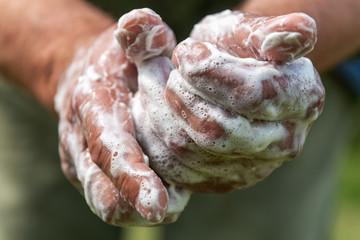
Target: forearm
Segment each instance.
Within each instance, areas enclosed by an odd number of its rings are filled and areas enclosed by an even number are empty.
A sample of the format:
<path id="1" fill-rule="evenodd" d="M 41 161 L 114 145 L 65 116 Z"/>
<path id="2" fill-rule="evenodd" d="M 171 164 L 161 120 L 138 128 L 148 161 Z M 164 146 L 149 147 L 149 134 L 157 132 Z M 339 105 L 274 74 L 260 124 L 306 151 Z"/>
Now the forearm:
<path id="1" fill-rule="evenodd" d="M 313 62 L 318 71 L 323 72 L 330 69 L 343 60 L 353 55 L 360 50 L 360 1 L 356 0 L 344 0 L 342 1 L 334 0 L 253 0 L 247 0 L 239 9 L 261 15 L 275 15 L 284 14 L 292 12 L 303 12 L 311 16 L 317 22 L 318 34 L 318 41 L 313 52 L 311 52 L 308 56 Z"/>
<path id="2" fill-rule="evenodd" d="M 0 0 L 0 9 L 2 10 L 0 16 L 0 72 L 6 76 L 12 81 L 19 85 L 28 91 L 36 98 L 47 108 L 53 112 L 53 100 L 59 78 L 70 62 L 78 48 L 90 43 L 97 35 L 112 24 L 113 20 L 103 13 L 80 0 L 37 0 L 33 1 L 23 0 L 10 1 L 6 0 Z"/>

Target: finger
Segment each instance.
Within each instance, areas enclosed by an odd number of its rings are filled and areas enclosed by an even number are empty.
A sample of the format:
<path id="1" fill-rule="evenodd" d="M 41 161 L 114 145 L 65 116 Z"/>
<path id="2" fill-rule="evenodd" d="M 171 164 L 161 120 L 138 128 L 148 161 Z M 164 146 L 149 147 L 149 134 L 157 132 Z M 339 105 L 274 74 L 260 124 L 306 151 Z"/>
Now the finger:
<path id="1" fill-rule="evenodd" d="M 186 180 L 183 178 L 201 179 L 201 173 L 197 172 L 186 166 L 174 158 L 173 153 L 158 136 L 158 134 L 153 131 L 148 114 L 144 110 L 138 94 L 134 99 L 133 106 L 136 110 L 133 114 L 135 122 L 138 125 L 136 133 L 144 152 L 149 156 L 151 168 L 155 170 L 162 178 L 169 196 L 168 208 L 162 224 L 173 222 L 177 219 L 186 206 L 191 194 L 189 190 L 182 189 L 177 183 L 182 183 Z M 173 183 L 171 185 L 167 182 Z"/>
<path id="2" fill-rule="evenodd" d="M 171 30 L 154 11 L 147 8 L 134 10 L 122 16 L 119 20 L 117 29 L 115 32 L 115 36 L 119 43 L 124 48 L 129 59 L 134 62 L 143 61 L 152 57 L 161 55 L 170 56 L 173 49 L 174 49 L 176 42 L 174 34 Z"/>
<path id="3" fill-rule="evenodd" d="M 250 34 L 251 48 L 254 52 L 258 51 L 261 58 L 271 61 L 276 61 L 281 62 L 292 61 L 305 55 L 313 49 L 317 39 L 317 31 L 315 21 L 307 15 L 302 13 L 294 13 L 286 15 L 267 19 L 266 19 L 265 23 L 258 24 L 254 27 L 254 31 Z"/>
<path id="4" fill-rule="evenodd" d="M 190 92 L 182 85 L 175 81 L 175 71 L 171 76 L 165 92 L 166 99 L 173 112 L 191 129 L 186 132 L 201 146 L 205 146 L 202 142 L 212 142 L 217 139 L 224 136 L 225 132 L 223 128 L 211 113 L 217 112 L 216 114 L 227 116 L 229 113 L 224 112 L 222 109 L 210 103 L 206 102 L 198 96 Z"/>
<path id="5" fill-rule="evenodd" d="M 193 163 L 187 161 L 187 156 L 184 157 L 190 144 L 194 143 L 187 133 L 183 130 L 182 125 L 174 116 L 168 106 L 165 99 L 165 85 L 172 67 L 169 59 L 165 57 L 158 57 L 142 63 L 139 68 L 139 90 L 131 103 L 134 120 L 136 124 L 136 134 L 142 148 L 149 157 L 151 166 L 162 178 L 169 182 L 173 182 L 179 186 L 188 187 L 192 188 L 194 182 L 205 182 L 209 178 L 209 174 L 204 174 L 196 169 Z M 196 190 L 204 189 L 206 184 L 200 184 Z M 170 204 L 167 212 L 172 212 Z"/>
<path id="6" fill-rule="evenodd" d="M 234 114 L 221 107 L 203 99 L 192 93 L 191 86 L 181 78 L 180 74 L 175 71 L 170 75 L 166 91 L 166 98 L 171 108 L 174 112 L 185 124 L 184 129 L 197 145 L 214 155 L 216 155 L 215 159 L 221 156 L 225 158 L 230 157 L 252 158 L 257 154 L 265 150 L 270 144 L 280 141 L 285 138 L 286 131 L 280 123 L 272 121 L 269 123 L 264 121 L 264 124 L 255 124 L 255 121 L 244 116 Z M 204 154 L 201 158 L 209 161 L 213 161 L 212 157 Z M 274 158 L 281 158 L 278 153 L 274 153 Z M 202 155 L 199 151 L 197 155 Z"/>
<path id="7" fill-rule="evenodd" d="M 194 179 L 203 179 L 202 174 L 196 171 L 177 160 L 174 154 L 181 154 L 186 148 L 186 146 L 191 139 L 181 127 L 178 122 L 174 117 L 165 100 L 165 85 L 169 74 L 173 67 L 169 59 L 165 57 L 158 57 L 142 63 L 139 69 L 139 90 L 133 99 L 131 103 L 132 112 L 136 127 L 136 135 L 140 142 L 141 146 L 149 157 L 151 166 L 161 177 L 170 182 L 180 183 Z"/>
<path id="8" fill-rule="evenodd" d="M 133 114 L 137 129 L 137 135 L 140 140 L 142 147 L 151 160 L 151 167 L 164 178 L 173 182 L 180 186 L 199 192 L 227 192 L 237 188 L 249 186 L 265 177 L 274 169 L 279 166 L 279 162 L 271 162 L 275 159 L 280 161 L 288 158 L 288 149 L 282 148 L 275 148 L 286 138 L 286 129 L 280 124 L 273 122 L 267 125 L 252 125 L 248 119 L 234 115 L 218 106 L 208 102 L 189 91 L 190 85 L 183 80 L 178 70 L 172 71 L 168 80 L 165 95 L 170 106 L 175 113 L 174 115 L 169 112 L 163 98 L 166 79 L 170 68 L 165 68 L 169 62 L 164 58 L 155 58 L 143 63 L 139 69 L 139 90 L 132 103 Z M 245 159 L 266 159 L 262 164 L 257 164 L 257 168 L 246 169 L 241 165 Z M 185 129 L 185 135 L 180 131 L 179 126 Z M 179 124 L 178 118 L 186 124 Z M 169 147 L 175 154 L 169 153 Z M 188 141 L 187 136 L 192 138 Z M 161 135 L 161 140 L 157 139 Z"/>
<path id="9" fill-rule="evenodd" d="M 84 139 L 80 141 L 82 132 L 80 130 L 74 131 L 74 126 L 67 121 L 60 123 L 60 147 L 62 166 L 65 174 L 69 179 L 85 197 L 86 200 L 92 211 L 106 222 L 116 226 L 145 226 L 154 225 L 153 223 L 145 221 L 134 209 L 134 208 L 124 201 L 114 184 L 105 174 L 92 160 L 89 152 L 84 143 Z M 182 211 L 190 198 L 191 192 L 180 188 L 176 188 L 172 185 L 165 185 L 169 192 L 169 207 L 161 224 L 170 223 L 176 221 Z M 68 165 L 71 166 L 71 171 L 69 171 Z"/>
<path id="10" fill-rule="evenodd" d="M 59 137 L 59 152 L 61 164 L 61 167 L 62 171 L 66 177 L 81 194 L 84 194 L 83 188 L 77 176 L 77 174 L 76 169 L 73 162 L 68 150 L 66 150 L 67 148 L 68 143 L 66 134 L 60 132 Z"/>
<path id="11" fill-rule="evenodd" d="M 208 139 L 201 134 L 186 128 L 189 135 L 196 140 L 196 144 L 191 141 L 180 142 L 182 134 L 169 127 L 168 121 L 164 123 L 170 136 L 169 140 L 165 137 L 166 146 L 163 141 L 157 138 L 158 134 L 154 133 L 148 119 L 148 114 L 144 114 L 143 106 L 139 100 L 137 94 L 134 106 L 137 110 L 134 116 L 136 122 L 141 122 L 141 126 L 136 134 L 140 137 L 143 148 L 151 159 L 152 168 L 156 170 L 164 178 L 178 185 L 197 192 L 213 192 L 224 193 L 239 188 L 250 186 L 261 180 L 279 166 L 281 160 L 288 159 L 288 148 L 291 144 L 284 146 L 283 139 L 287 138 L 286 132 L 282 125 L 277 123 L 272 122 L 268 125 L 263 126 L 250 124 L 247 119 L 239 117 L 229 116 L 229 113 L 223 114 L 224 111 L 217 112 L 206 109 L 203 104 L 201 110 L 212 116 L 220 125 L 224 129 L 225 133 L 221 138 Z M 171 208 L 171 194 L 168 189 L 170 201 L 168 212 Z M 170 121 L 176 123 L 177 118 Z M 179 93 L 185 93 L 183 88 Z M 272 149 L 268 147 L 273 143 Z M 169 83 L 173 80 L 170 76 Z M 198 111 L 194 110 L 194 116 Z M 182 99 L 183 95 L 177 96 Z M 281 145 L 281 149 L 276 147 Z M 273 162 L 274 159 L 279 161 Z"/>
<path id="12" fill-rule="evenodd" d="M 298 59 L 294 62 L 280 65 L 273 63 L 251 59 L 245 59 L 234 57 L 218 50 L 212 45 L 208 43 L 202 43 L 188 39 L 178 45 L 174 52 L 172 60 L 179 71 L 184 80 L 190 84 L 195 94 L 212 103 L 219 105 L 232 112 L 245 116 L 250 119 L 275 120 L 279 120 L 287 118 L 303 118 L 312 117 L 316 114 L 320 113 L 324 102 L 325 92 L 318 75 L 316 71 L 309 60 L 305 58 Z M 314 109 L 311 116 L 308 116 L 307 112 L 310 107 Z"/>
<path id="13" fill-rule="evenodd" d="M 69 123 L 74 123 L 74 113 L 71 107 L 70 101 L 63 101 L 63 99 L 70 99 L 71 93 L 66 89 L 72 89 L 74 84 L 69 81 L 64 83 L 63 83 L 57 93 L 55 100 L 56 109 L 59 114 L 59 151 L 61 166 L 62 171 L 67 178 L 81 194 L 84 194 L 83 188 L 77 176 L 76 168 L 75 168 L 69 148 L 69 138 L 68 133 L 73 131 L 73 126 Z M 73 69 L 74 67 L 71 70 L 75 73 L 77 69 Z"/>
<path id="14" fill-rule="evenodd" d="M 61 167 L 62 171 L 66 177 L 75 188 L 83 195 L 84 195 L 84 190 L 80 181 L 77 176 L 76 168 L 75 167 L 71 157 L 68 148 L 67 150 L 68 143 L 66 134 L 60 132 L 59 137 L 59 151 Z"/>
<path id="15" fill-rule="evenodd" d="M 88 67 L 84 69 L 83 75 L 79 76 L 73 87 L 72 106 L 83 128 L 82 130 L 89 148 L 92 159 L 113 182 L 124 200 L 138 211 L 146 220 L 154 222 L 161 222 L 167 207 L 167 193 L 159 178 L 147 165 L 147 161 L 134 137 L 135 133 L 133 122 L 127 107 L 131 94 L 130 89 L 133 84 L 128 82 L 134 79 L 133 65 L 129 65 L 124 53 L 115 39 L 110 37 L 106 34 L 96 41 L 88 59 Z M 153 194 L 147 195 L 147 190 Z M 103 43 L 107 46 L 104 50 Z"/>
<path id="16" fill-rule="evenodd" d="M 134 92 L 137 90 L 137 70 L 135 65 L 129 62 L 123 49 L 119 45 L 119 44 L 115 38 L 114 39 L 113 32 L 116 26 L 112 26 L 97 39 L 94 44 L 90 50 L 85 63 L 83 62 L 79 65 L 83 64 L 87 64 L 87 68 L 85 73 L 91 80 L 95 82 L 104 79 L 110 79 L 113 81 L 120 81 L 125 84 L 124 86 L 128 88 Z M 85 69 L 80 69 L 83 71 Z"/>
<path id="17" fill-rule="evenodd" d="M 195 26 L 191 34 L 192 38 L 202 41 L 213 43 L 219 48 L 235 56 L 245 58 L 249 57 L 268 61 L 285 62 L 292 61 L 305 55 L 312 50 L 316 42 L 317 36 L 317 31 L 315 21 L 307 15 L 302 13 L 295 13 L 274 17 L 261 17 L 251 14 L 238 11 L 228 11 L 208 16 Z"/>
<path id="18" fill-rule="evenodd" d="M 127 225 L 133 223 L 132 215 L 134 215 L 135 211 L 133 207 L 123 200 L 119 191 L 112 182 L 97 165 L 93 161 L 87 148 L 85 151 L 78 153 L 77 158 L 75 162 L 78 175 L 84 189 L 84 195 L 87 202 L 93 212 L 106 222 L 115 225 Z"/>
<path id="19" fill-rule="evenodd" d="M 134 137 L 135 133 L 133 123 L 127 106 L 129 99 L 129 94 L 127 90 L 120 82 L 107 80 L 94 81 L 88 80 L 86 75 L 84 75 L 81 83 L 78 84 L 75 90 L 75 108 L 82 124 L 92 159 L 113 182 L 119 191 L 122 198 L 131 205 L 147 220 L 153 222 L 159 222 L 163 219 L 167 206 L 168 196 L 165 188 L 160 179 L 147 165 L 147 161 Z M 85 88 L 90 94 L 83 94 Z"/>
<path id="20" fill-rule="evenodd" d="M 195 191 L 199 191 L 204 192 L 208 191 L 225 192 L 252 185 L 264 178 L 280 165 L 282 161 L 291 159 L 297 156 L 302 148 L 309 125 L 312 120 L 284 121 L 260 121 L 240 116 L 236 116 L 225 110 L 211 103 L 200 99 L 196 96 L 192 96 L 187 90 L 186 83 L 179 84 L 175 84 L 174 71 L 170 76 L 166 93 L 167 100 L 177 116 L 184 121 L 189 128 L 183 127 L 189 135 L 201 149 L 188 146 L 188 150 L 181 155 L 185 158 L 180 161 L 195 170 L 201 175 L 209 176 L 199 184 L 193 183 L 189 188 Z M 221 128 L 221 135 L 211 137 L 207 134 L 198 132 L 192 126 L 189 122 L 189 118 L 193 121 L 197 121 L 202 122 L 206 119 L 212 119 L 217 124 L 216 128 L 214 126 L 208 130 L 211 134 L 217 127 Z M 253 166 L 248 168 L 243 163 L 250 162 Z M 201 162 L 197 161 L 201 158 Z"/>
<path id="21" fill-rule="evenodd" d="M 131 220 L 130 217 L 133 211 L 132 207 L 125 203 L 121 198 L 119 192 L 114 185 L 96 165 L 92 162 L 80 129 L 77 125 L 62 118 L 59 128 L 60 136 L 60 150 L 62 157 L 62 162 L 71 165 L 72 170 L 71 172 L 65 171 L 65 174 L 72 179 L 76 179 L 77 186 L 79 190 L 84 196 L 89 206 L 94 213 L 107 222 L 113 224 L 117 221 L 122 220 L 124 223 Z"/>
<path id="22" fill-rule="evenodd" d="M 183 162 L 181 157 L 177 158 L 177 155 L 184 157 L 185 152 L 187 151 L 186 148 L 191 140 L 183 129 L 179 125 L 174 118 L 168 116 L 172 115 L 170 111 L 163 111 L 164 107 L 161 112 L 166 118 L 166 120 L 158 122 L 156 117 L 151 118 L 148 110 L 143 107 L 145 106 L 142 102 L 142 96 L 137 94 L 132 103 L 132 107 L 137 110 L 132 112 L 137 127 L 136 132 L 137 135 L 142 148 L 149 157 L 151 167 L 167 182 L 177 184 L 175 185 L 186 187 L 182 183 L 191 182 L 203 182 L 208 176 L 201 173 L 201 172 L 194 170 L 192 166 L 188 166 L 185 161 Z M 152 105 L 151 108 L 155 112 L 160 109 L 156 105 Z M 168 210 L 171 211 L 170 204 Z"/>
<path id="23" fill-rule="evenodd" d="M 164 219 L 163 224 L 171 223 L 176 221 L 185 208 L 191 196 L 192 192 L 189 190 L 176 185 L 176 184 L 172 183 L 170 184 L 166 183 L 166 187 L 169 195 L 169 204 L 166 216 Z"/>

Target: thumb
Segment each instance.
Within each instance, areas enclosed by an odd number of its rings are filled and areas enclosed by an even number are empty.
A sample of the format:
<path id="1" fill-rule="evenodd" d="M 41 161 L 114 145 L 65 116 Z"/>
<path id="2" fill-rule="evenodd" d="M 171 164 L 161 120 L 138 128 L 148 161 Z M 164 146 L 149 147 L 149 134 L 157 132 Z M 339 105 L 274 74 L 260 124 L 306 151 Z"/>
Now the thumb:
<path id="1" fill-rule="evenodd" d="M 317 39 L 317 31 L 315 21 L 307 15 L 302 13 L 294 13 L 273 17 L 262 17 L 255 15 L 238 11 L 231 11 L 227 10 L 217 14 L 208 16 L 195 26 L 190 36 L 199 41 L 205 41 L 215 44 L 218 48 L 236 56 L 244 58 L 250 57 L 262 60 L 281 62 L 292 61 L 309 53 L 313 48 Z"/>
<path id="2" fill-rule="evenodd" d="M 114 33 L 116 38 L 121 46 L 125 51 L 128 59 L 133 62 L 139 62 L 149 59 L 153 57 L 165 55 L 166 56 L 170 56 L 176 44 L 175 36 L 172 31 L 162 20 L 160 16 L 150 9 L 146 8 L 141 9 L 136 9 L 122 16 L 118 22 L 118 27 Z"/>

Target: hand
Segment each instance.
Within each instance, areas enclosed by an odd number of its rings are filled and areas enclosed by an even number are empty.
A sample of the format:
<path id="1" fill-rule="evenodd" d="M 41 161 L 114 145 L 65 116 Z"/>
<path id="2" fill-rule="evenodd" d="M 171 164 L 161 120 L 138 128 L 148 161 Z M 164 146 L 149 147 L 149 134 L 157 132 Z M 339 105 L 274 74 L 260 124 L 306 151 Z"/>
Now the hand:
<path id="1" fill-rule="evenodd" d="M 129 108 L 129 103 L 137 86 L 137 69 L 126 57 L 125 53 L 115 39 L 113 33 L 115 26 L 100 35 L 92 46 L 79 50 L 78 54 L 66 73 L 57 94 L 55 101 L 60 120 L 59 126 L 61 165 L 63 171 L 67 177 L 83 194 L 92 211 L 108 223 L 115 225 L 148 225 L 161 224 L 175 221 L 187 202 L 190 193 L 163 182 L 148 165 L 148 158 L 144 154 L 136 139 L 134 123 Z M 150 56 L 161 55 L 171 51 L 174 46 L 174 39 L 171 31 L 165 28 L 153 31 L 152 40 L 154 53 L 150 54 L 146 49 L 137 49 L 137 55 L 144 54 Z M 128 30 L 130 34 L 137 31 L 142 26 L 135 24 L 135 29 Z"/>
<path id="2" fill-rule="evenodd" d="M 194 28 L 190 38 L 179 44 L 173 54 L 172 60 L 176 67 L 173 71 L 165 59 L 139 62 L 139 91 L 135 97 L 132 106 L 139 142 L 150 160 L 150 166 L 167 181 L 194 191 L 205 192 L 227 192 L 238 188 L 250 186 L 266 177 L 284 161 L 293 158 L 299 154 L 310 126 L 320 113 L 324 103 L 325 93 L 319 76 L 309 60 L 301 57 L 313 48 L 316 40 L 316 26 L 311 18 L 303 14 L 293 14 L 276 17 L 260 17 L 239 12 L 225 12 L 207 17 Z"/>

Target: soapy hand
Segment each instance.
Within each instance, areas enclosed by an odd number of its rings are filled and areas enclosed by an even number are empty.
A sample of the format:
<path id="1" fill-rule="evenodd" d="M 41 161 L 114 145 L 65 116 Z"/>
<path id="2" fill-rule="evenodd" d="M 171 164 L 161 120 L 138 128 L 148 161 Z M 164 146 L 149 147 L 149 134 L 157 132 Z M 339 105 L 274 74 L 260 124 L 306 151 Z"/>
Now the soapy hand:
<path id="1" fill-rule="evenodd" d="M 203 192 L 226 192 L 251 185 L 267 176 L 285 160 L 295 157 L 301 149 L 309 127 L 321 111 L 324 101 L 324 90 L 320 80 L 310 61 L 300 57 L 312 49 L 316 38 L 314 24 L 303 14 L 274 18 L 260 18 L 238 12 L 228 11 L 208 17 L 195 27 L 191 37 L 177 46 L 171 61 L 169 57 L 175 45 L 175 37 L 157 14 L 148 9 L 133 10 L 121 18 L 115 33 L 116 41 L 113 35 L 114 28 L 107 31 L 89 48 L 79 51 L 78 55 L 68 70 L 60 87 L 55 101 L 60 120 L 59 128 L 62 169 L 71 182 L 81 191 L 92 210 L 105 221 L 114 225 L 147 225 L 162 224 L 175 221 L 185 206 L 191 194 L 189 190 Z M 292 21 L 281 22 L 300 16 L 305 27 L 301 28 Z"/>
<path id="2" fill-rule="evenodd" d="M 114 27 L 101 34 L 92 46 L 80 50 L 66 73 L 60 86 L 55 100 L 56 108 L 60 119 L 59 128 L 61 167 L 67 177 L 79 190 L 84 196 L 92 211 L 106 222 L 115 225 L 151 225 L 168 223 L 175 221 L 187 202 L 190 192 L 162 182 L 160 178 L 148 165 L 148 158 L 143 153 L 136 139 L 134 123 L 129 108 L 129 103 L 137 86 L 137 71 L 135 66 L 127 60 L 125 53 L 113 36 Z M 153 52 L 149 56 L 169 54 L 175 45 L 173 33 L 164 27 L 153 31 Z M 137 55 L 149 54 L 148 50 L 139 48 L 135 50 Z M 141 27 L 135 23 L 134 33 Z M 151 22 L 152 18 L 146 19 Z"/>
<path id="3" fill-rule="evenodd" d="M 139 74 L 138 78 L 139 89 L 131 104 L 136 127 L 136 135 L 143 150 L 150 160 L 150 167 L 169 183 L 199 192 L 228 192 L 238 188 L 250 186 L 266 177 L 284 161 L 296 157 L 301 150 L 311 123 L 318 117 L 324 104 L 325 92 L 319 77 L 310 60 L 302 57 L 312 49 L 316 40 L 316 26 L 311 18 L 303 14 L 293 14 L 276 17 L 260 17 L 236 11 L 225 11 L 206 18 L 195 26 L 190 38 L 179 44 L 173 53 L 172 59 L 175 70 L 167 57 L 143 58 L 128 53 L 128 58 L 137 64 Z M 120 19 L 116 35 L 118 40 L 129 53 L 147 44 L 144 37 L 136 38 L 127 31 L 122 31 L 137 17 L 137 11 L 133 11 L 127 18 Z M 133 39 L 124 45 L 124 39 Z M 151 34 L 143 33 L 148 35 L 151 40 Z"/>

